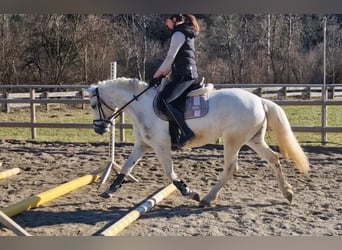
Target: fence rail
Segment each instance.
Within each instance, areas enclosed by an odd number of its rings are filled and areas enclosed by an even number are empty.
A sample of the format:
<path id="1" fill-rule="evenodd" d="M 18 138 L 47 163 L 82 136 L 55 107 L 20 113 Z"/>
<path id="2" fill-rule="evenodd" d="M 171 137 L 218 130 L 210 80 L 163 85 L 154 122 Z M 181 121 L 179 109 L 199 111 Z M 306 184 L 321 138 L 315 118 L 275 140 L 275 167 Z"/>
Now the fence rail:
<path id="1" fill-rule="evenodd" d="M 8 112 L 13 108 L 19 108 L 23 105 L 30 108 L 31 122 L 4 122 L 0 121 L 0 127 L 16 127 L 31 128 L 32 139 L 36 139 L 36 128 L 92 128 L 92 124 L 86 123 L 42 123 L 36 122 L 36 105 L 46 105 L 47 109 L 52 104 L 80 104 L 84 105 L 89 103 L 89 98 L 83 89 L 90 87 L 87 85 L 2 85 L 0 88 L 0 107 Z M 271 99 L 275 102 L 282 106 L 289 105 L 304 105 L 313 106 L 311 105 L 321 106 L 322 110 L 322 119 L 321 126 L 292 126 L 293 131 L 298 132 L 316 132 L 322 134 L 322 144 L 325 144 L 326 133 L 338 133 L 342 132 L 342 126 L 328 127 L 326 119 L 327 105 L 342 105 L 342 84 L 327 85 L 325 86 L 317 84 L 223 84 L 214 84 L 215 88 L 241 88 L 267 99 Z M 120 122 L 116 124 L 116 129 L 119 129 L 120 138 L 125 138 L 124 133 L 124 129 L 132 129 L 132 125 L 124 123 L 121 116 Z M 27 90 L 23 93 L 14 93 L 13 90 Z M 49 93 L 48 89 L 54 90 Z"/>

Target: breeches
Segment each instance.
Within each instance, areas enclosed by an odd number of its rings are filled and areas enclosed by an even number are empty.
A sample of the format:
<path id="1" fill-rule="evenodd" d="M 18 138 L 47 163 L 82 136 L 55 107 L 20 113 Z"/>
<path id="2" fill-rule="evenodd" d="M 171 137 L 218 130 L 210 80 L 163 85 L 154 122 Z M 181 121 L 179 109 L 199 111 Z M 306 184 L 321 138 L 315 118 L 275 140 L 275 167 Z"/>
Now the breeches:
<path id="1" fill-rule="evenodd" d="M 157 97 L 157 101 L 156 99 L 158 109 L 162 111 L 165 115 L 167 112 L 167 110 L 165 105 L 164 100 L 166 100 L 177 87 L 177 84 L 181 84 L 183 82 L 188 81 L 193 79 L 190 77 L 182 76 L 180 77 L 176 77 L 171 80 L 160 92 Z M 184 112 L 185 103 L 185 99 L 188 92 L 189 91 L 184 91 L 183 93 L 179 95 L 179 97 L 170 103 L 173 106 L 178 108 L 179 109 Z M 192 89 L 193 86 L 191 86 L 187 89 Z"/>

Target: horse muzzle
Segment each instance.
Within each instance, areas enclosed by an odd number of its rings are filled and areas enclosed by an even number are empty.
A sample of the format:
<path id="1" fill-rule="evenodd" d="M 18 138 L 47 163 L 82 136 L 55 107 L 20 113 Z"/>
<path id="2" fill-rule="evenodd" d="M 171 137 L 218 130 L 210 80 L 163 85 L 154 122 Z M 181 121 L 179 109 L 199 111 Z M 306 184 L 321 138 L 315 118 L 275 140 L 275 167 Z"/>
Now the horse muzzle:
<path id="1" fill-rule="evenodd" d="M 108 123 L 103 123 L 99 124 L 94 122 L 93 125 L 94 131 L 98 134 L 103 135 L 105 133 L 110 131 L 109 126 L 110 128 L 110 124 Z"/>

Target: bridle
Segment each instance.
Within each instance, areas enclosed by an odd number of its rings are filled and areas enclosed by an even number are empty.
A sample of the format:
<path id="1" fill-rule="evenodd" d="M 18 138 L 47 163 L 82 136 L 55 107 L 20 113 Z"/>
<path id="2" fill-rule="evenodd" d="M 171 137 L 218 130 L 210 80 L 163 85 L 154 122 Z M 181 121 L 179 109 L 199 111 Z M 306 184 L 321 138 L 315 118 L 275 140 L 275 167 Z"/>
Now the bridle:
<path id="1" fill-rule="evenodd" d="M 140 93 L 137 96 L 133 95 L 133 98 L 120 108 L 118 109 L 110 107 L 104 100 L 100 97 L 98 87 L 95 90 L 95 94 L 91 96 L 90 97 L 96 96 L 97 100 L 97 106 L 100 118 L 98 119 L 94 119 L 93 122 L 93 126 L 96 127 L 102 128 L 106 128 L 106 124 L 114 125 L 113 124 L 113 120 L 119 116 L 122 110 L 132 102 L 134 101 L 138 101 L 138 97 L 139 97 L 149 89 L 153 86 L 151 85 L 150 85 Z M 113 112 L 110 116 L 106 118 L 105 115 L 102 104 L 103 105 L 107 108 Z M 98 125 L 97 122 L 102 122 L 103 124 L 102 125 Z"/>
<path id="2" fill-rule="evenodd" d="M 104 125 L 108 124 L 113 125 L 113 118 L 115 119 L 119 114 L 115 109 L 111 107 L 100 97 L 98 88 L 95 89 L 95 94 L 90 97 L 90 98 L 96 96 L 97 100 L 97 107 L 99 115 L 99 119 L 94 119 L 93 122 L 93 126 L 96 127 L 103 128 L 107 127 Z M 112 115 L 107 118 L 105 116 L 104 109 L 103 111 L 103 106 L 104 106 L 113 112 Z M 101 122 L 104 124 L 102 125 L 100 125 L 96 123 Z"/>

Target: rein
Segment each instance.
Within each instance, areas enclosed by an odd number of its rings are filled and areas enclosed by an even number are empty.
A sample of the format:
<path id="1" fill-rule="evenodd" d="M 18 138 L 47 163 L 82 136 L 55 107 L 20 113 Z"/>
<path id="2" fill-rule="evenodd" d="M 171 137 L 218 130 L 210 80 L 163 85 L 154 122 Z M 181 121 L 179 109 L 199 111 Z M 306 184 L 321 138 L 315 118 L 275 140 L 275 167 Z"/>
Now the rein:
<path id="1" fill-rule="evenodd" d="M 121 111 L 131 103 L 134 101 L 138 101 L 138 97 L 139 97 L 153 86 L 151 85 L 145 89 L 137 95 L 133 95 L 133 98 L 120 108 L 119 109 L 115 111 L 116 110 L 112 108 L 100 97 L 98 88 L 96 88 L 96 94 L 95 94 L 98 100 L 98 108 L 100 116 L 100 118 L 102 118 L 103 119 L 93 120 L 93 124 L 96 126 L 100 126 L 94 123 L 97 122 L 102 121 L 104 122 L 113 125 L 113 124 L 112 120 L 118 117 L 119 116 Z M 104 112 L 101 105 L 102 104 L 112 111 L 114 113 L 107 118 L 105 118 Z"/>

